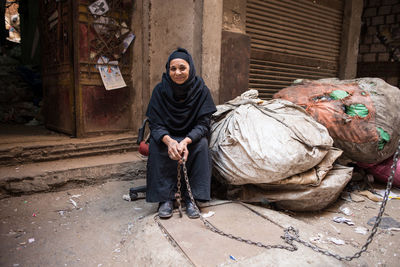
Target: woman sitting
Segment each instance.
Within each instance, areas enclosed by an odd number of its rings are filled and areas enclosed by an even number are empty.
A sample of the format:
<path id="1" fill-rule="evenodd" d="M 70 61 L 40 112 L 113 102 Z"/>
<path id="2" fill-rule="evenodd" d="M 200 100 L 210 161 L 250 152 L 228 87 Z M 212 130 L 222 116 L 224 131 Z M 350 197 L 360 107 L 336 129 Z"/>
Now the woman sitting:
<path id="1" fill-rule="evenodd" d="M 166 64 L 166 71 L 162 76 L 161 82 L 156 85 L 153 91 L 146 114 L 148 118 L 151 132 L 149 147 L 149 155 L 147 165 L 147 179 L 146 202 L 159 202 L 158 214 L 160 218 L 168 218 L 172 216 L 174 199 L 177 188 L 177 167 L 178 161 L 185 161 L 191 189 L 194 198 L 198 201 L 210 201 L 211 167 L 211 160 L 208 145 L 208 139 L 210 131 L 210 122 L 211 114 L 215 112 L 216 108 L 209 91 L 202 78 L 196 75 L 194 64 L 191 56 L 184 48 L 179 48 L 170 54 Z M 191 202 L 186 188 L 184 179 L 182 179 L 183 191 L 186 207 L 186 213 L 189 218 L 198 218 L 199 214 L 195 206 Z"/>

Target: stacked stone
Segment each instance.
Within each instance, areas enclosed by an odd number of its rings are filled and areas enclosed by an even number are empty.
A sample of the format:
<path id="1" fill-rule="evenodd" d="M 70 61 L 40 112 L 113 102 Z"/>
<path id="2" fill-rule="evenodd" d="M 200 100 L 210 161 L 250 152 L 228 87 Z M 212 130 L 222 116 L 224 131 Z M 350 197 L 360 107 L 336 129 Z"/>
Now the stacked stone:
<path id="1" fill-rule="evenodd" d="M 364 0 L 364 11 L 362 17 L 362 26 L 359 50 L 358 61 L 359 63 L 368 62 L 400 62 L 400 2 L 397 0 Z M 386 81 L 390 84 L 398 86 L 399 82 L 399 76 L 387 77 Z"/>

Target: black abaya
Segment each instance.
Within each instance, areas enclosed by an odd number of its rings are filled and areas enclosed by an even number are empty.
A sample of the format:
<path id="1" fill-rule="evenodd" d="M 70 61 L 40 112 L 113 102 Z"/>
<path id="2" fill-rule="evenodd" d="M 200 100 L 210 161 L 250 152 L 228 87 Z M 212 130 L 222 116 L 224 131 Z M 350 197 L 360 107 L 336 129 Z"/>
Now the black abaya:
<path id="1" fill-rule="evenodd" d="M 185 49 L 178 49 L 171 54 L 166 65 L 166 71 L 162 77 L 162 81 L 154 88 L 146 114 L 149 120 L 151 133 L 150 137 L 149 156 L 147 166 L 147 180 L 146 201 L 151 202 L 161 202 L 175 198 L 177 178 L 177 161 L 169 158 L 167 145 L 162 142 L 162 138 L 167 135 L 179 142 L 187 136 L 193 141 L 188 147 L 189 153 L 186 165 L 192 191 L 196 200 L 210 200 L 211 160 L 208 147 L 208 140 L 210 128 L 210 115 L 215 112 L 216 108 L 209 91 L 202 78 L 195 75 L 195 68 L 190 54 Z M 174 83 L 169 75 L 169 62 L 175 58 L 181 58 L 189 62 L 190 70 L 189 76 L 186 82 L 180 85 Z M 182 185 L 186 184 L 182 179 Z M 184 189 L 183 194 L 187 196 Z"/>
<path id="2" fill-rule="evenodd" d="M 168 157 L 167 148 L 164 144 L 157 144 L 152 138 L 150 141 L 150 152 L 147 164 L 147 180 L 146 201 L 151 202 L 161 202 L 174 199 L 177 188 L 177 161 L 172 160 Z M 198 142 L 190 144 L 188 148 L 190 152 L 186 164 L 190 184 L 194 199 L 206 201 L 210 199 L 211 168 L 211 164 L 208 146 L 208 141 L 206 137 L 202 137 Z M 182 191 L 185 198 L 188 198 L 184 177 L 182 171 L 181 176 Z M 182 138 L 172 137 L 179 142 Z"/>

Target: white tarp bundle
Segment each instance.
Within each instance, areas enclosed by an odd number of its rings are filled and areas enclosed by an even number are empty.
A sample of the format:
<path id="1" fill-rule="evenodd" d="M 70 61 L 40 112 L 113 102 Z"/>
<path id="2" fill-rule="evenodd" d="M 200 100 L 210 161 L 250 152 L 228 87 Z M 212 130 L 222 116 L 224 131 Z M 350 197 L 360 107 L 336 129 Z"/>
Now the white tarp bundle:
<path id="1" fill-rule="evenodd" d="M 323 209 L 336 200 L 344 188 L 351 179 L 353 168 L 344 166 L 335 163 L 330 170 L 326 173 L 323 178 L 317 186 L 310 184 L 265 185 L 245 185 L 230 189 L 228 198 L 238 199 L 246 202 L 255 203 L 257 202 L 262 203 L 275 203 L 279 208 L 297 211 L 315 211 Z"/>
<path id="2" fill-rule="evenodd" d="M 279 99 L 265 101 L 258 99 L 258 91 L 250 90 L 223 105 L 217 106 L 218 111 L 214 113 L 211 133 L 210 147 L 215 168 L 228 184 L 233 185 L 273 183 L 306 171 L 320 163 L 333 145 L 333 141 L 325 127 L 317 122 L 300 107 L 288 101 Z"/>

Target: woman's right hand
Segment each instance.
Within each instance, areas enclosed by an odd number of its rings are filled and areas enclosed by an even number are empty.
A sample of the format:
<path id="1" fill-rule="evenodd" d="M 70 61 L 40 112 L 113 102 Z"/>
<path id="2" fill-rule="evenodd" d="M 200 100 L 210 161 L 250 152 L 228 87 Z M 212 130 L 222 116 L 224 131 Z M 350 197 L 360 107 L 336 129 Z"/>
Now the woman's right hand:
<path id="1" fill-rule="evenodd" d="M 162 139 L 163 142 L 167 145 L 168 149 L 168 153 L 169 157 L 173 160 L 180 160 L 182 156 L 181 155 L 179 152 L 178 147 L 179 149 L 179 143 L 175 140 L 170 137 L 171 136 L 165 135 Z"/>

